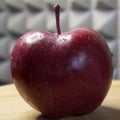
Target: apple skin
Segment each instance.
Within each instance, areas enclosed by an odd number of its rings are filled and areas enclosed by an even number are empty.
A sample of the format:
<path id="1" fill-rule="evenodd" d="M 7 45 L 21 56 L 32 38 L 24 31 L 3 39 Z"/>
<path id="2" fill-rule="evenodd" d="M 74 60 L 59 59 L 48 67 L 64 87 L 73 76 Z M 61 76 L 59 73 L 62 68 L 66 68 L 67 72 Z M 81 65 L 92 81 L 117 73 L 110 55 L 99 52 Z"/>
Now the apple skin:
<path id="1" fill-rule="evenodd" d="M 82 115 L 89 113 L 96 109 L 100 105 L 104 99 L 110 87 L 112 80 L 113 67 L 112 66 L 112 54 L 105 41 L 101 35 L 95 31 L 91 29 L 85 28 L 77 29 L 73 30 L 69 32 L 59 34 L 55 33 L 53 34 L 48 32 L 42 31 L 32 31 L 25 34 L 19 38 L 14 47 L 11 57 L 11 69 L 13 80 L 19 92 L 26 102 L 39 111 L 45 116 L 51 118 L 59 118 L 75 114 Z"/>

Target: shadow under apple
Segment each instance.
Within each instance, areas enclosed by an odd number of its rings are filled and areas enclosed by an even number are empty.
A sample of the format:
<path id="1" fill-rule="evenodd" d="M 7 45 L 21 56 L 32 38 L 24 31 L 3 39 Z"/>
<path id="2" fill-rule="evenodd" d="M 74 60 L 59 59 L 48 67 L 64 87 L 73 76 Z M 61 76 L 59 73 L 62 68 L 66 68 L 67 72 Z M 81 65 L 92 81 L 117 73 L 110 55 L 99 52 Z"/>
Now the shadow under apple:
<path id="1" fill-rule="evenodd" d="M 98 108 L 95 110 L 95 111 L 83 116 L 70 116 L 65 118 L 57 119 L 60 120 L 120 120 L 120 110 L 112 108 L 106 107 L 107 106 L 102 106 Z M 48 118 L 47 118 L 41 115 L 39 116 L 38 117 L 37 115 L 36 120 L 53 120 Z"/>

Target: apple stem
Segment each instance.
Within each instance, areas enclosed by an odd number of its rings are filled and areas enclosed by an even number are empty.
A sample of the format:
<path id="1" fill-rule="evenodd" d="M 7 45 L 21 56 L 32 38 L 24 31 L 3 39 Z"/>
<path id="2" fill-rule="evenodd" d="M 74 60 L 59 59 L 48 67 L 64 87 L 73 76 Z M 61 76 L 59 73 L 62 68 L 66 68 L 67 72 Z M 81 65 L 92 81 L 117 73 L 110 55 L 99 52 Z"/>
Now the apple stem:
<path id="1" fill-rule="evenodd" d="M 56 22 L 57 32 L 59 34 L 61 34 L 60 23 L 59 24 L 60 11 L 60 5 L 58 4 L 57 3 L 54 7 L 55 14 L 56 18 Z"/>

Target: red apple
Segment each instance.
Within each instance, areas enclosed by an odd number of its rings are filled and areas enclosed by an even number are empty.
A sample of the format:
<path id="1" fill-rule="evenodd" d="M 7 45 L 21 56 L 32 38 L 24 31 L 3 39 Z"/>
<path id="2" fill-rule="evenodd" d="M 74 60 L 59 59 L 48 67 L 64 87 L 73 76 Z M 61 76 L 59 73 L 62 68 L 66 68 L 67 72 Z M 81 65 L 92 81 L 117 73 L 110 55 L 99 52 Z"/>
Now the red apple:
<path id="1" fill-rule="evenodd" d="M 59 118 L 74 114 L 83 115 L 88 113 L 94 110 L 101 104 L 105 97 L 111 85 L 113 69 L 112 64 L 112 55 L 104 39 L 100 34 L 95 31 L 91 29 L 83 28 L 78 28 L 73 30 L 69 32 L 63 33 L 60 32 L 59 21 L 59 4 L 55 8 L 57 18 L 57 27 L 58 33 L 55 34 L 43 31 L 32 31 L 25 34 L 19 38 L 14 47 L 11 57 L 11 69 L 13 80 L 19 92 L 26 102 L 27 102 L 36 109 L 40 111 L 43 115 L 52 118 Z"/>

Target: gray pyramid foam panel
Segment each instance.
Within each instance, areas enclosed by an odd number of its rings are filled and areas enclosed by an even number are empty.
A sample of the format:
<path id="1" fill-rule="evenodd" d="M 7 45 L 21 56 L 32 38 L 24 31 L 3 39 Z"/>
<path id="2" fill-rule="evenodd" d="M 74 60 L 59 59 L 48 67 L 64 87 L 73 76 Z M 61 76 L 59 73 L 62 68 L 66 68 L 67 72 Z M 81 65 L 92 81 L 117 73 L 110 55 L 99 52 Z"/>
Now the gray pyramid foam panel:
<path id="1" fill-rule="evenodd" d="M 120 0 L 0 0 L 0 83 L 8 83 L 12 82 L 11 78 L 10 67 L 10 63 L 9 58 L 13 47 L 17 39 L 24 33 L 31 30 L 39 30 L 37 29 L 46 30 L 52 32 L 56 32 L 55 21 L 54 13 L 53 9 L 53 5 L 57 3 L 61 5 L 61 15 L 60 19 L 61 23 L 61 28 L 63 32 L 68 31 L 74 28 L 79 27 L 90 27 L 96 30 L 102 34 L 106 40 L 110 48 L 114 55 L 113 59 L 114 69 L 114 73 L 113 78 L 118 79 L 120 78 L 120 63 L 119 65 L 120 57 L 119 53 L 120 45 Z"/>

